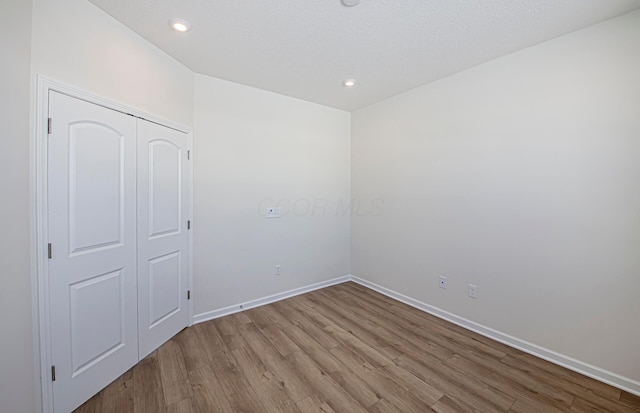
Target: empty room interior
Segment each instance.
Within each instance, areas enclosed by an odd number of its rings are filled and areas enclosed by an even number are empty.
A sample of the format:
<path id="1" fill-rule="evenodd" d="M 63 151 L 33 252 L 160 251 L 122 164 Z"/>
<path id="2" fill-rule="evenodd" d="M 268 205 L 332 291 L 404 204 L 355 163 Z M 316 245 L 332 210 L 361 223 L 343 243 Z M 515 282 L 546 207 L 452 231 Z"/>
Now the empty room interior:
<path id="1" fill-rule="evenodd" d="M 0 4 L 2 139 L 2 247 L 0 412 L 133 412 L 640 412 L 640 1 L 636 0 L 186 0 L 3 0 Z"/>

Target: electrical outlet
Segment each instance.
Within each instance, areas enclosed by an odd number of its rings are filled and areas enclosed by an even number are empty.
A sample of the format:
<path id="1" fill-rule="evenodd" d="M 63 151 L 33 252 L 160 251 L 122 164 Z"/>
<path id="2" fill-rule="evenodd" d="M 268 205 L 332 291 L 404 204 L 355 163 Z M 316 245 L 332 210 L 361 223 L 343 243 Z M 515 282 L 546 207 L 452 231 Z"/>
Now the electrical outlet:
<path id="1" fill-rule="evenodd" d="M 473 284 L 469 284 L 468 287 L 468 296 L 471 298 L 477 299 L 478 288 L 477 286 Z"/>
<path id="2" fill-rule="evenodd" d="M 447 287 L 447 278 L 444 276 L 440 276 L 439 279 L 439 287 L 443 289 L 446 289 Z"/>
<path id="3" fill-rule="evenodd" d="M 281 270 L 280 265 L 275 265 L 275 275 L 277 276 L 281 274 Z"/>

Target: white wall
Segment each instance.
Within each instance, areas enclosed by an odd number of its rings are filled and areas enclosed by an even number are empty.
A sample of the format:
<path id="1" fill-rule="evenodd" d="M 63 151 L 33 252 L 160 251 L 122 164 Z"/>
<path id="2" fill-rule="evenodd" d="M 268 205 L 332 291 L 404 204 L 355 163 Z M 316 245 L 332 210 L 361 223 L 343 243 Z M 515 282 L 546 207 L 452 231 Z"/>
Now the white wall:
<path id="1" fill-rule="evenodd" d="M 468 319 L 640 382 L 640 299 L 640 46 L 640 12 L 635 12 L 488 63 L 353 113 L 352 182 L 354 198 L 383 198 L 382 216 L 354 216 L 352 238 L 353 274 Z M 478 284 L 479 297 L 476 301 L 467 297 L 467 283 Z M 448 276 L 448 290 L 438 289 L 439 275 Z"/>
<path id="2" fill-rule="evenodd" d="M 340 202 L 348 203 L 350 192 L 350 113 L 205 76 L 195 75 L 194 160 L 195 175 L 194 258 L 195 315 L 337 277 L 350 274 L 350 216 L 339 209 Z M 282 218 L 265 219 L 265 209 L 279 202 L 282 208 Z M 274 276 L 275 264 L 281 265 L 281 276 Z"/>
<path id="3" fill-rule="evenodd" d="M 30 219 L 29 208 L 29 129 L 31 2 L 23 0 L 3 0 L 0 4 L 0 15 L 5 20 L 0 27 L 0 52 L 2 59 L 0 66 L 0 163 L 2 170 L 0 181 L 0 193 L 4 194 L 0 207 L 0 261 L 2 265 L 2 287 L 0 291 L 0 405 L 1 412 L 32 412 L 37 406 L 32 332 L 29 232 Z"/>
<path id="4" fill-rule="evenodd" d="M 32 70 L 33 74 L 42 74 L 48 77 L 105 97 L 112 100 L 191 127 L 193 120 L 193 75 L 191 71 L 86 0 L 33 0 Z"/>

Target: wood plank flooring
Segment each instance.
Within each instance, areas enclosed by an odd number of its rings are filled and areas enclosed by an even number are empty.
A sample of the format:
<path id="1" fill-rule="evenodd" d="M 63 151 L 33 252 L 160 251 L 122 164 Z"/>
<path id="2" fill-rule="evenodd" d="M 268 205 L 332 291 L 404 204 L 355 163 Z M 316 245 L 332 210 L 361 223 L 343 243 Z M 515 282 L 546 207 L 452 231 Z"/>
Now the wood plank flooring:
<path id="1" fill-rule="evenodd" d="M 501 344 L 429 315 L 354 283 L 345 283 L 187 328 L 83 405 L 76 412 L 108 413 L 281 412 L 353 413 L 360 412 L 511 412 L 515 413 L 556 412 L 640 412 L 640 398 Z"/>

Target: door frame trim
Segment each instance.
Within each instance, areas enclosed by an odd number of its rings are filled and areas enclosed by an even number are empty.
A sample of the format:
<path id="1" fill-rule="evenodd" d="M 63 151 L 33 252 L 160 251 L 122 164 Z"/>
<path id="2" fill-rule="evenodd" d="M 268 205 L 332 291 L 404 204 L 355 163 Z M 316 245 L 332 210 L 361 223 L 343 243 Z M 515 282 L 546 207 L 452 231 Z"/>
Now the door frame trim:
<path id="1" fill-rule="evenodd" d="M 51 344 L 49 311 L 48 254 L 48 216 L 47 212 L 48 186 L 48 157 L 48 133 L 49 92 L 54 91 L 78 99 L 171 128 L 187 134 L 188 148 L 193 155 L 193 132 L 191 128 L 169 120 L 119 103 L 103 97 L 54 80 L 41 75 L 36 75 L 35 154 L 34 166 L 35 190 L 32 194 L 35 205 L 35 243 L 32 242 L 32 260 L 35 264 L 34 282 L 32 283 L 34 340 L 34 355 L 39 375 L 42 413 L 53 413 L 53 384 L 50 378 L 51 356 Z M 193 292 L 193 230 L 188 232 L 188 288 Z M 187 215 L 193 224 L 193 157 L 192 155 L 188 170 L 188 195 L 189 205 Z M 188 326 L 193 325 L 193 298 L 188 303 Z"/>

